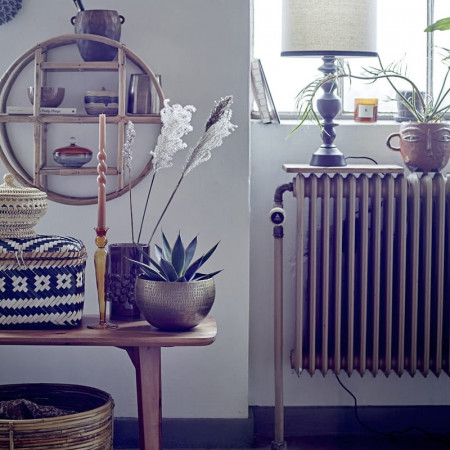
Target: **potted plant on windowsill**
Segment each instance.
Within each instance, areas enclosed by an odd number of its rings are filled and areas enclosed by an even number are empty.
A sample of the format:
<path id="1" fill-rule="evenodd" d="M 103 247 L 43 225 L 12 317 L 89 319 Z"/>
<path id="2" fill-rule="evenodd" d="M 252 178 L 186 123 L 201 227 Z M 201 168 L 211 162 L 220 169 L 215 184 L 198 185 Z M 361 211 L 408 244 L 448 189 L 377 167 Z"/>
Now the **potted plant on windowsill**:
<path id="1" fill-rule="evenodd" d="M 450 111 L 450 66 L 447 67 L 447 71 L 437 96 L 433 98 L 424 94 L 402 69 L 401 64 L 392 64 L 386 67 L 380 62 L 380 67 L 371 67 L 364 69 L 363 75 L 355 75 L 343 61 L 339 61 L 338 70 L 333 74 L 320 77 L 310 83 L 300 91 L 297 97 L 298 112 L 301 119 L 294 131 L 309 120 L 315 121 L 323 131 L 319 117 L 314 108 L 315 97 L 321 87 L 327 83 L 335 83 L 342 78 L 354 79 L 375 82 L 385 79 L 396 93 L 397 99 L 412 116 L 411 122 L 402 122 L 399 133 L 392 134 L 388 137 L 387 144 L 390 149 L 400 152 L 406 165 L 410 170 L 427 173 L 442 170 L 448 162 L 450 155 L 450 126 L 444 122 L 444 115 Z M 399 82 L 409 85 L 409 93 L 399 86 Z M 399 138 L 400 143 L 397 147 L 391 143 L 394 138 Z"/>
<path id="2" fill-rule="evenodd" d="M 162 128 L 155 148 L 152 152 L 153 171 L 138 233 L 136 239 L 134 231 L 133 208 L 131 185 L 129 192 L 132 241 L 141 259 L 127 258 L 132 264 L 140 269 L 141 273 L 135 278 L 135 300 L 141 312 L 149 323 L 158 328 L 170 330 L 185 330 L 198 325 L 208 314 L 213 304 L 215 296 L 214 277 L 221 271 L 205 274 L 197 272 L 214 252 L 218 244 L 193 262 L 197 244 L 197 236 L 185 247 L 179 234 L 174 244 L 170 245 L 164 233 L 162 233 L 162 246 L 155 245 L 155 258 L 141 248 L 140 241 L 155 179 L 160 170 L 172 167 L 174 155 L 188 146 L 182 140 L 183 136 L 192 130 L 190 123 L 195 108 L 191 106 L 169 105 L 169 100 L 165 100 L 164 107 L 161 111 Z M 230 122 L 232 113 L 231 109 L 232 97 L 228 96 L 216 102 L 205 127 L 205 131 L 195 146 L 188 151 L 180 176 L 150 234 L 147 243 L 148 248 L 164 216 L 187 174 L 211 157 L 211 151 L 221 145 L 225 137 L 229 136 L 236 127 Z M 124 166 L 131 172 L 132 151 L 135 135 L 134 126 L 130 121 L 126 127 L 126 141 L 124 147 Z"/>

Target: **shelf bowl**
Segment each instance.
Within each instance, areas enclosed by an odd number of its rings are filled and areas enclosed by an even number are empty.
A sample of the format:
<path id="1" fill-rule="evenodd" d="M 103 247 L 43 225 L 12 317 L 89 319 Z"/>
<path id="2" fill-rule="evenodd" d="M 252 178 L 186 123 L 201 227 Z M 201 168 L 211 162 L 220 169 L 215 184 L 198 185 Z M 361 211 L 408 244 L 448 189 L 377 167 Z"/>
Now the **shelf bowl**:
<path id="1" fill-rule="evenodd" d="M 58 107 L 62 102 L 64 98 L 65 92 L 65 88 L 59 87 L 41 86 L 41 98 L 40 103 L 41 107 Z M 29 100 L 30 100 L 31 104 L 34 104 L 34 87 L 30 86 L 27 90 Z"/>
<path id="2" fill-rule="evenodd" d="M 77 146 L 75 142 L 75 138 L 71 138 L 71 141 L 69 146 L 56 149 L 53 153 L 53 157 L 56 162 L 67 168 L 78 168 L 91 161 L 92 157 L 92 151 L 86 148 L 81 147 Z"/>
<path id="3" fill-rule="evenodd" d="M 118 92 L 101 89 L 103 90 L 86 91 L 84 98 L 85 107 L 87 114 L 91 115 L 95 115 L 104 114 L 110 116 L 117 115 L 118 111 Z"/>

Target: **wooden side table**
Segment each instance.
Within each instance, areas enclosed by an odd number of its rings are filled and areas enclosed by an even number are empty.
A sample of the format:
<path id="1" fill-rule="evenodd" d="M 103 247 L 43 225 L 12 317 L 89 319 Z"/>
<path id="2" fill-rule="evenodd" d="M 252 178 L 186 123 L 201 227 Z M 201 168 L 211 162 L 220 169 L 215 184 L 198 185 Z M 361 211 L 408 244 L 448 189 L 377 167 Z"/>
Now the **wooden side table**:
<path id="1" fill-rule="evenodd" d="M 80 326 L 72 329 L 34 330 L 0 330 L 0 345 L 35 345 L 56 346 L 60 345 L 81 346 L 112 346 L 126 350 L 135 368 L 137 393 L 140 450 L 160 450 L 162 446 L 161 426 L 162 422 L 161 377 L 161 347 L 189 346 L 205 346 L 214 342 L 217 332 L 216 321 L 211 317 L 206 318 L 201 324 L 191 330 L 183 332 L 169 332 L 157 330 L 145 321 L 123 322 L 114 322 L 119 324 L 119 329 L 105 330 L 88 329 L 87 325 L 98 323 L 98 316 L 84 316 Z"/>

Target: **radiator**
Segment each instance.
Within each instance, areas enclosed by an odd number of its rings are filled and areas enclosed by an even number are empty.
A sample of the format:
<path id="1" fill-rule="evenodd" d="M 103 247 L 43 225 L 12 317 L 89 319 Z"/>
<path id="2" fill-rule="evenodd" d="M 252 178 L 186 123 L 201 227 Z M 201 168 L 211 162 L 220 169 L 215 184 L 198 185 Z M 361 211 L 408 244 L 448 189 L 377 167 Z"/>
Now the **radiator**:
<path id="1" fill-rule="evenodd" d="M 405 176 L 401 173 L 298 173 L 293 180 L 293 190 L 297 203 L 296 285 L 295 344 L 291 354 L 291 367 L 298 372 L 358 372 L 362 374 L 383 372 L 435 374 L 449 373 L 450 347 L 450 304 L 450 182 L 448 177 L 438 174 Z"/>

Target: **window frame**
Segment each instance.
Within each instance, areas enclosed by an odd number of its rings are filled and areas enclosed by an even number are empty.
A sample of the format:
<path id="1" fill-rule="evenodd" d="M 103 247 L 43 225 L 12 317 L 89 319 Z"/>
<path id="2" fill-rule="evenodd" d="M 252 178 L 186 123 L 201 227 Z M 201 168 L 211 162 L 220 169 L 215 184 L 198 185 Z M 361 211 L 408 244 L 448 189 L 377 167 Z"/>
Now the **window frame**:
<path id="1" fill-rule="evenodd" d="M 426 93 L 433 93 L 433 82 L 435 58 L 434 39 L 434 32 L 426 33 L 426 55 L 424 55 L 426 66 Z M 353 111 L 344 110 L 344 103 L 345 93 L 344 80 L 339 80 L 337 90 L 337 95 L 342 99 L 342 108 L 340 112 L 336 117 L 337 120 L 353 120 Z M 251 22 L 250 26 L 251 30 L 251 56 L 253 59 L 254 51 L 254 39 L 255 17 L 254 13 L 256 0 L 251 0 Z M 435 22 L 434 12 L 435 0 L 426 0 L 427 18 L 427 26 Z M 281 120 L 299 120 L 299 115 L 294 111 L 281 111 L 279 114 Z M 385 112 L 378 115 L 378 121 L 394 120 L 394 113 Z M 253 101 L 251 109 L 251 118 L 260 118 L 259 112 L 256 107 Z M 450 113 L 444 117 L 448 118 Z"/>

